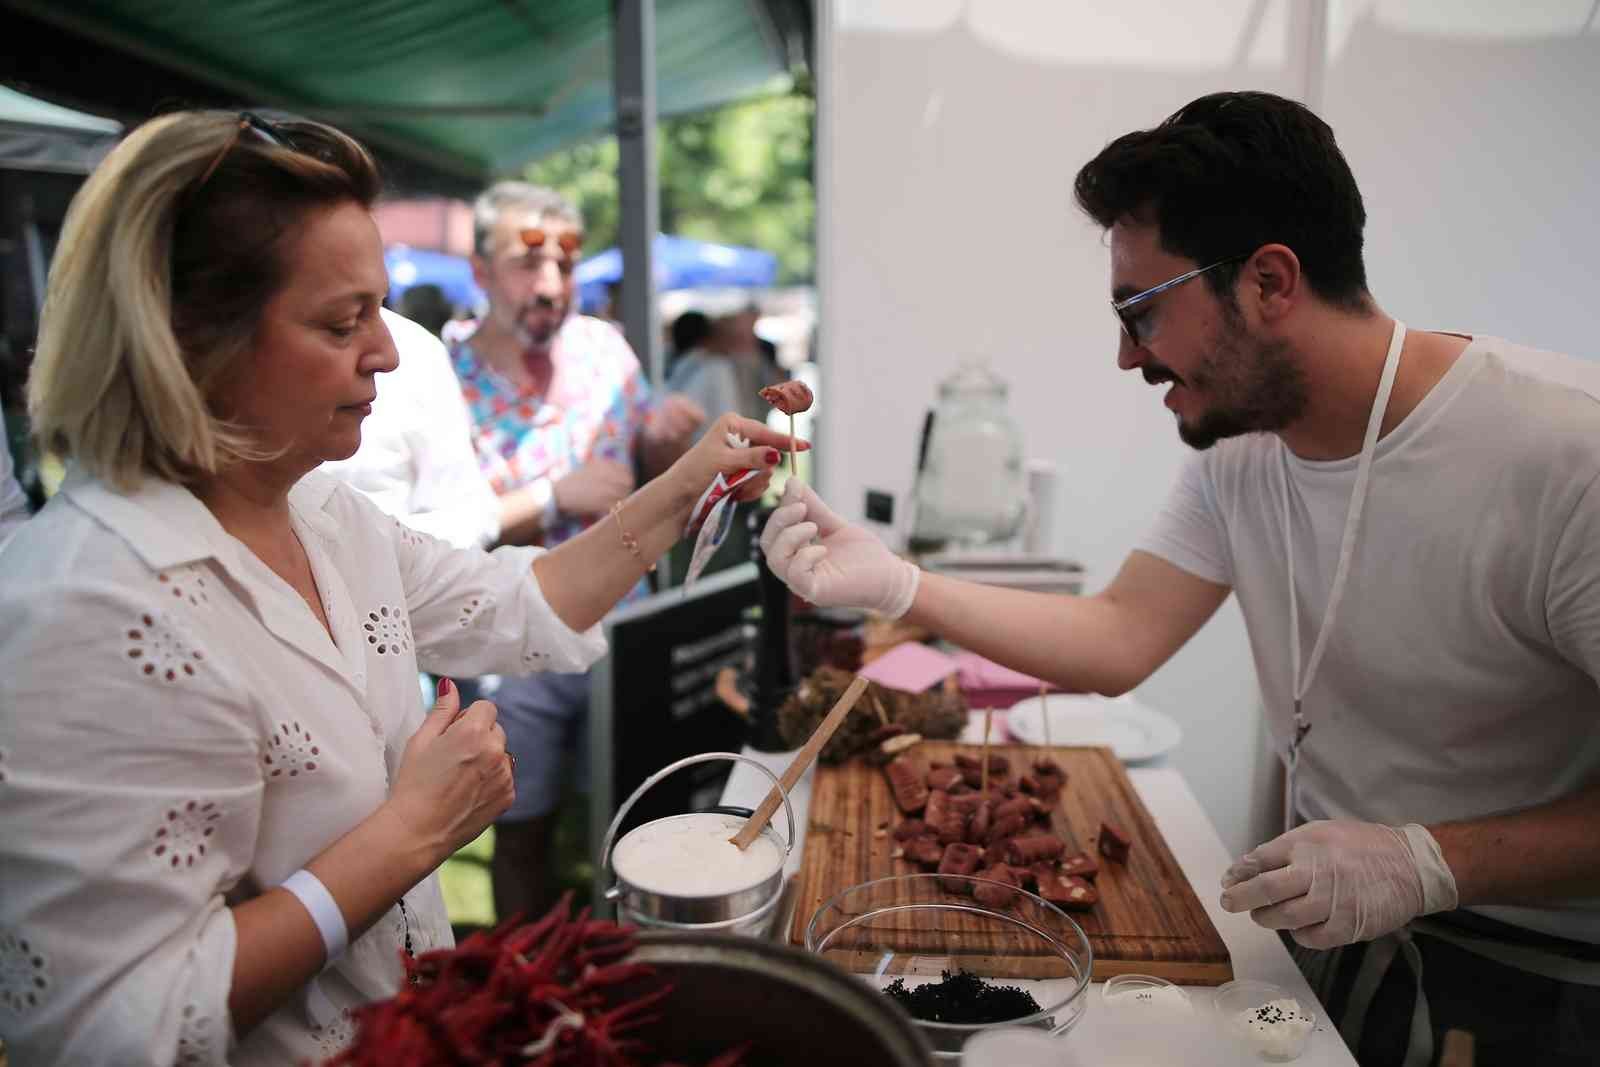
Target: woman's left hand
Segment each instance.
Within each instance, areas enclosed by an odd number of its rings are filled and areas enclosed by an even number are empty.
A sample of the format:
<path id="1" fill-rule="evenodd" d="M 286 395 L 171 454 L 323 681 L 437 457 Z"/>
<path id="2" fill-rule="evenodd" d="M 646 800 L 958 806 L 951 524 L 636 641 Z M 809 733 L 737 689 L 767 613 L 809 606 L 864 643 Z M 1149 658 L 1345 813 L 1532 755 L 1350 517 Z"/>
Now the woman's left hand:
<path id="1" fill-rule="evenodd" d="M 668 476 L 673 478 L 692 503 L 711 485 L 718 473 L 730 476 L 752 468 L 760 473 L 735 489 L 735 498 L 740 501 L 755 499 L 765 492 L 773 473 L 790 447 L 791 439 L 761 423 L 730 412 L 715 419 L 700 440 L 669 469 Z M 750 442 L 749 447 L 735 447 L 730 441 L 730 435 L 736 435 Z M 804 451 L 811 449 L 808 441 L 796 439 L 795 450 Z"/>

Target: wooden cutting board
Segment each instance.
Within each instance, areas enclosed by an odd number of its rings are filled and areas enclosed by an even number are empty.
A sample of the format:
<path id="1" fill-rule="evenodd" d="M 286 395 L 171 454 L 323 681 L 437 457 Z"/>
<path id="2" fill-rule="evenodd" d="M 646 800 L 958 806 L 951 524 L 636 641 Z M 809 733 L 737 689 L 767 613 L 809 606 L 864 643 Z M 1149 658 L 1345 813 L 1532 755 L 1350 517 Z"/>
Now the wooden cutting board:
<path id="1" fill-rule="evenodd" d="M 1110 748 L 1056 747 L 1048 752 L 1068 776 L 1052 818 L 1052 830 L 1066 842 L 1068 855 L 1081 850 L 1096 852 L 1095 839 L 1102 819 L 1123 830 L 1133 842 L 1126 866 L 1099 856 L 1098 902 L 1092 910 L 1068 912 L 1086 932 L 1094 952 L 1093 977 L 1100 980 L 1122 973 L 1152 974 L 1180 984 L 1215 985 L 1233 979 L 1228 950 Z M 891 855 L 897 845 L 891 831 L 904 818 L 895 806 L 884 772 L 857 759 L 840 766 L 819 766 L 815 775 L 790 939 L 803 945 L 807 926 L 818 908 L 835 894 L 865 881 L 920 872 L 920 868 Z M 950 763 L 957 751 L 979 756 L 981 746 L 926 741 L 912 750 L 925 766 L 931 761 Z M 1045 751 L 1036 746 L 992 745 L 991 753 L 1009 758 L 1014 776 Z M 925 933 L 926 944 L 917 944 L 918 932 L 908 930 L 906 950 L 932 949 L 939 934 Z"/>

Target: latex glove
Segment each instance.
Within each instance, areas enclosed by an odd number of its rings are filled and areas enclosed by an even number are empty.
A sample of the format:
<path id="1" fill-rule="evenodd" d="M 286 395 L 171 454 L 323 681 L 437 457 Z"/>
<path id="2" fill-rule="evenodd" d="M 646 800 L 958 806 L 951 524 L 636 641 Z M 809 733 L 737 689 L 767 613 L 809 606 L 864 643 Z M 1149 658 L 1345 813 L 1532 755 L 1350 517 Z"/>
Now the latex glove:
<path id="1" fill-rule="evenodd" d="M 851 607 L 874 611 L 893 619 L 904 615 L 912 606 L 921 576 L 917 567 L 891 553 L 875 536 L 840 519 L 810 487 L 793 478 L 786 485 L 782 499 L 762 532 L 761 544 L 768 566 L 791 590 L 815 605 L 826 607 Z"/>
<path id="2" fill-rule="evenodd" d="M 1226 912 L 1250 911 L 1253 921 L 1266 928 L 1290 931 L 1295 941 L 1309 948 L 1324 949 L 1376 938 L 1400 928 L 1417 916 L 1454 908 L 1459 901 L 1455 881 L 1431 832 L 1417 824 L 1395 827 L 1349 820 L 1310 822 L 1275 838 L 1241 857 L 1223 876 L 1221 904 Z"/>

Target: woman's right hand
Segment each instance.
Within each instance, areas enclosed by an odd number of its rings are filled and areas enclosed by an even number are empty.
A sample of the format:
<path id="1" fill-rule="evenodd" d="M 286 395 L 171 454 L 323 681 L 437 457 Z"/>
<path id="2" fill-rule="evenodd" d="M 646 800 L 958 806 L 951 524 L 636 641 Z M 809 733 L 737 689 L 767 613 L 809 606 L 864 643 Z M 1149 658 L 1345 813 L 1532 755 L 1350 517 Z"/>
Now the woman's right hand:
<path id="1" fill-rule="evenodd" d="M 793 478 L 787 484 L 779 507 L 774 511 L 762 533 L 760 542 L 769 568 L 797 594 L 817 606 L 862 608 L 896 619 L 907 613 L 914 601 L 920 578 L 919 568 L 890 552 L 876 536 L 839 518 L 810 487 Z"/>
<path id="2" fill-rule="evenodd" d="M 406 746 L 387 804 L 414 836 L 440 851 L 439 862 L 474 839 L 509 807 L 514 797 L 512 763 L 506 748 L 506 734 L 497 722 L 497 709 L 490 701 L 478 700 L 463 712 L 459 707 L 459 690 L 445 678 L 437 701 Z"/>

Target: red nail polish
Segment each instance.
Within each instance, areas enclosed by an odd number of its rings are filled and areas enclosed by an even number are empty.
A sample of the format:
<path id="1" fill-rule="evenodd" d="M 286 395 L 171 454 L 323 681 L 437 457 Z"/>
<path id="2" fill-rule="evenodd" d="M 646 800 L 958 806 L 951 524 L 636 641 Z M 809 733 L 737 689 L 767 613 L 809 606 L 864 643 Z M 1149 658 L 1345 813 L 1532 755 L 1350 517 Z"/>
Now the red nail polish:
<path id="1" fill-rule="evenodd" d="M 445 677 L 441 677 L 437 684 L 437 697 L 442 698 L 449 694 L 452 688 L 452 684 L 449 678 Z"/>
<path id="2" fill-rule="evenodd" d="M 780 462 L 781 455 L 777 450 L 769 449 L 766 453 L 764 458 L 768 465 L 775 465 Z"/>

